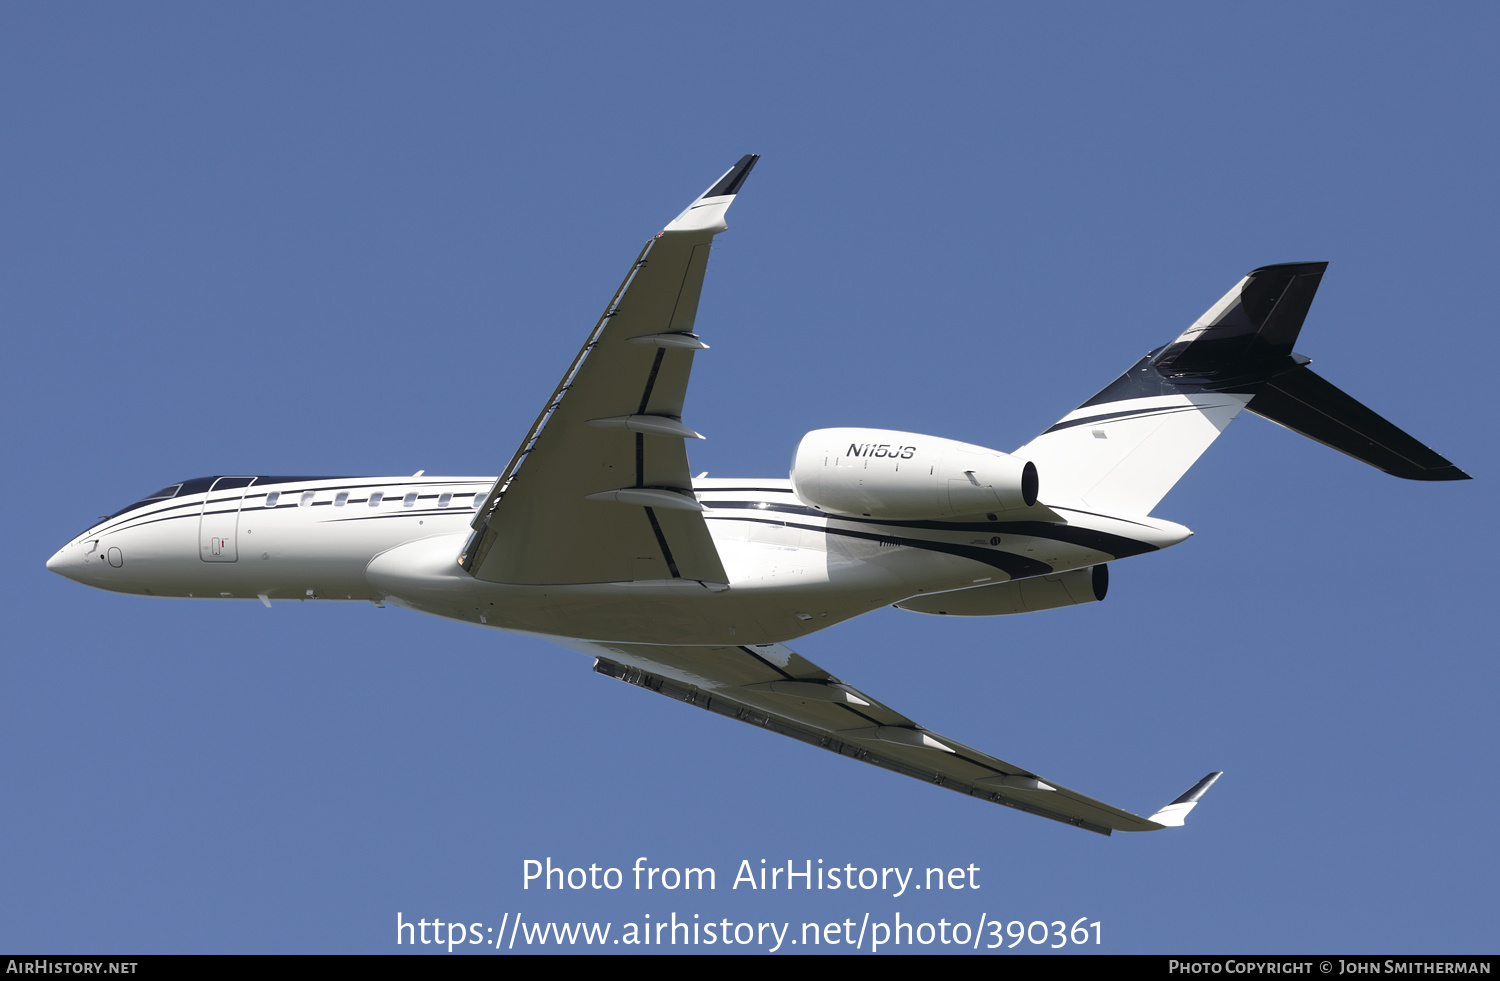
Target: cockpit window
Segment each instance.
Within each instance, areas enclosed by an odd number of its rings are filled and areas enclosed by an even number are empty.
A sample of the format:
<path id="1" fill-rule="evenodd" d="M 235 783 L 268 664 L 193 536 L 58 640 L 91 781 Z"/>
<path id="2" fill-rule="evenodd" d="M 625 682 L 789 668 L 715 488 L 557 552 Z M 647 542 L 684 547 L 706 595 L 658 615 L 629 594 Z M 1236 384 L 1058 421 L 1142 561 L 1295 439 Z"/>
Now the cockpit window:
<path id="1" fill-rule="evenodd" d="M 153 503 L 174 498 L 183 493 L 198 493 L 208 488 L 214 478 L 199 478 L 195 480 L 176 483 L 165 487 L 132 503 L 108 516 L 108 518 L 113 518 L 130 511 Z"/>

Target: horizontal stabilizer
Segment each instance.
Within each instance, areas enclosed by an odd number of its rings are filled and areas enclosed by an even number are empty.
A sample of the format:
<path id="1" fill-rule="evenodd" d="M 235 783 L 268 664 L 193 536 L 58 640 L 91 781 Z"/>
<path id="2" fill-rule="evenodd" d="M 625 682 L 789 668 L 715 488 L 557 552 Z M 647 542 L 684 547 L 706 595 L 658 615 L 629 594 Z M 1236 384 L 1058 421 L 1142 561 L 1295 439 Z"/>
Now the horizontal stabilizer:
<path id="1" fill-rule="evenodd" d="M 1416 480 L 1467 480 L 1470 476 L 1420 442 L 1303 365 L 1271 378 L 1247 405 L 1248 410 L 1282 426 L 1396 476 Z"/>
<path id="2" fill-rule="evenodd" d="M 1184 793 L 1151 816 L 1149 820 L 1165 827 L 1179 827 L 1183 825 L 1188 814 L 1212 785 L 1223 775 L 1221 770 L 1209 774 Z"/>

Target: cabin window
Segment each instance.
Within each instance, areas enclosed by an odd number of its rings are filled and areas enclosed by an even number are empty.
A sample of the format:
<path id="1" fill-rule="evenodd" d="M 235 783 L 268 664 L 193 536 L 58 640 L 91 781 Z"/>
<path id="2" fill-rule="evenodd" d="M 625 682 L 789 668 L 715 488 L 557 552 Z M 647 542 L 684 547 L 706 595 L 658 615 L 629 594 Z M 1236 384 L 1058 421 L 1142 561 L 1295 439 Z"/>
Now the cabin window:
<path id="1" fill-rule="evenodd" d="M 336 496 L 334 500 L 334 507 L 341 507 L 345 506 L 349 498 L 349 492 L 341 491 Z"/>
<path id="2" fill-rule="evenodd" d="M 368 502 L 368 506 L 374 508 L 379 507 L 383 499 L 383 492 L 377 491 L 371 493 Z"/>
<path id="3" fill-rule="evenodd" d="M 450 506 L 453 495 L 451 492 L 444 492 L 439 496 L 438 505 L 441 508 L 446 508 Z"/>
<path id="4" fill-rule="evenodd" d="M 270 492 L 266 497 L 264 506 L 267 508 L 275 508 L 279 500 L 280 492 Z"/>
<path id="5" fill-rule="evenodd" d="M 301 496 L 299 500 L 299 507 L 307 507 L 312 505 L 315 496 L 315 492 L 311 491 L 306 491 Z"/>
<path id="6" fill-rule="evenodd" d="M 403 508 L 409 508 L 414 506 L 418 498 L 418 493 L 415 491 L 411 491 L 404 496 L 402 504 Z"/>
<path id="7" fill-rule="evenodd" d="M 480 508 L 484 499 L 484 495 L 476 492 L 473 497 L 471 505 L 474 509 Z"/>

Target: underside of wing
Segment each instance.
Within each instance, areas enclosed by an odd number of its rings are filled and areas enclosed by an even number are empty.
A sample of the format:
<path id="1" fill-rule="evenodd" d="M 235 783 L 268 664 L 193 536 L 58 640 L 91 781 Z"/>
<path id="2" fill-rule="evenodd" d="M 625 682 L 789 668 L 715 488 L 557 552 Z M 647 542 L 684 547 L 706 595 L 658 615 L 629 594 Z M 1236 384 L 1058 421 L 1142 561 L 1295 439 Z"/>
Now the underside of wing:
<path id="1" fill-rule="evenodd" d="M 693 355 L 706 347 L 693 330 L 712 237 L 726 227 L 722 217 L 758 157 L 748 154 L 644 247 L 604 313 L 479 512 L 462 564 L 476 578 L 504 583 L 560 584 L 685 578 L 719 585 L 727 579 L 692 490 L 685 441 L 700 437 L 681 421 Z"/>
<path id="2" fill-rule="evenodd" d="M 568 642 L 571 647 L 595 657 L 595 671 L 720 714 L 970 796 L 1107 835 L 1114 831 L 1147 831 L 1178 825 L 1218 775 L 1213 773 L 1148 819 L 1043 780 L 1032 772 L 932 732 L 836 678 L 783 645 L 700 647 Z"/>

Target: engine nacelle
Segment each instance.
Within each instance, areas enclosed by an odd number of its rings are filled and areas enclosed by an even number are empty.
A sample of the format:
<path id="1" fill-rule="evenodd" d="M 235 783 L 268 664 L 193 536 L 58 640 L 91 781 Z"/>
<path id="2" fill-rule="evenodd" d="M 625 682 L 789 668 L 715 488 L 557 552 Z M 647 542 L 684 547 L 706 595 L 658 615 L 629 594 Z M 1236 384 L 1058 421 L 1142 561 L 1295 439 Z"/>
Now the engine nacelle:
<path id="1" fill-rule="evenodd" d="M 1060 574 L 992 584 L 949 592 L 915 596 L 896 604 L 896 608 L 927 614 L 957 616 L 998 616 L 1052 609 L 1100 601 L 1106 596 L 1108 585 L 1108 565 L 1103 564 Z"/>
<path id="2" fill-rule="evenodd" d="M 796 495 L 808 505 L 834 515 L 901 520 L 925 520 L 1017 510 L 1032 507 L 1037 501 L 1038 477 L 1035 465 L 987 448 L 926 435 L 871 429 L 825 429 L 807 433 L 799 444 L 790 475 Z"/>

